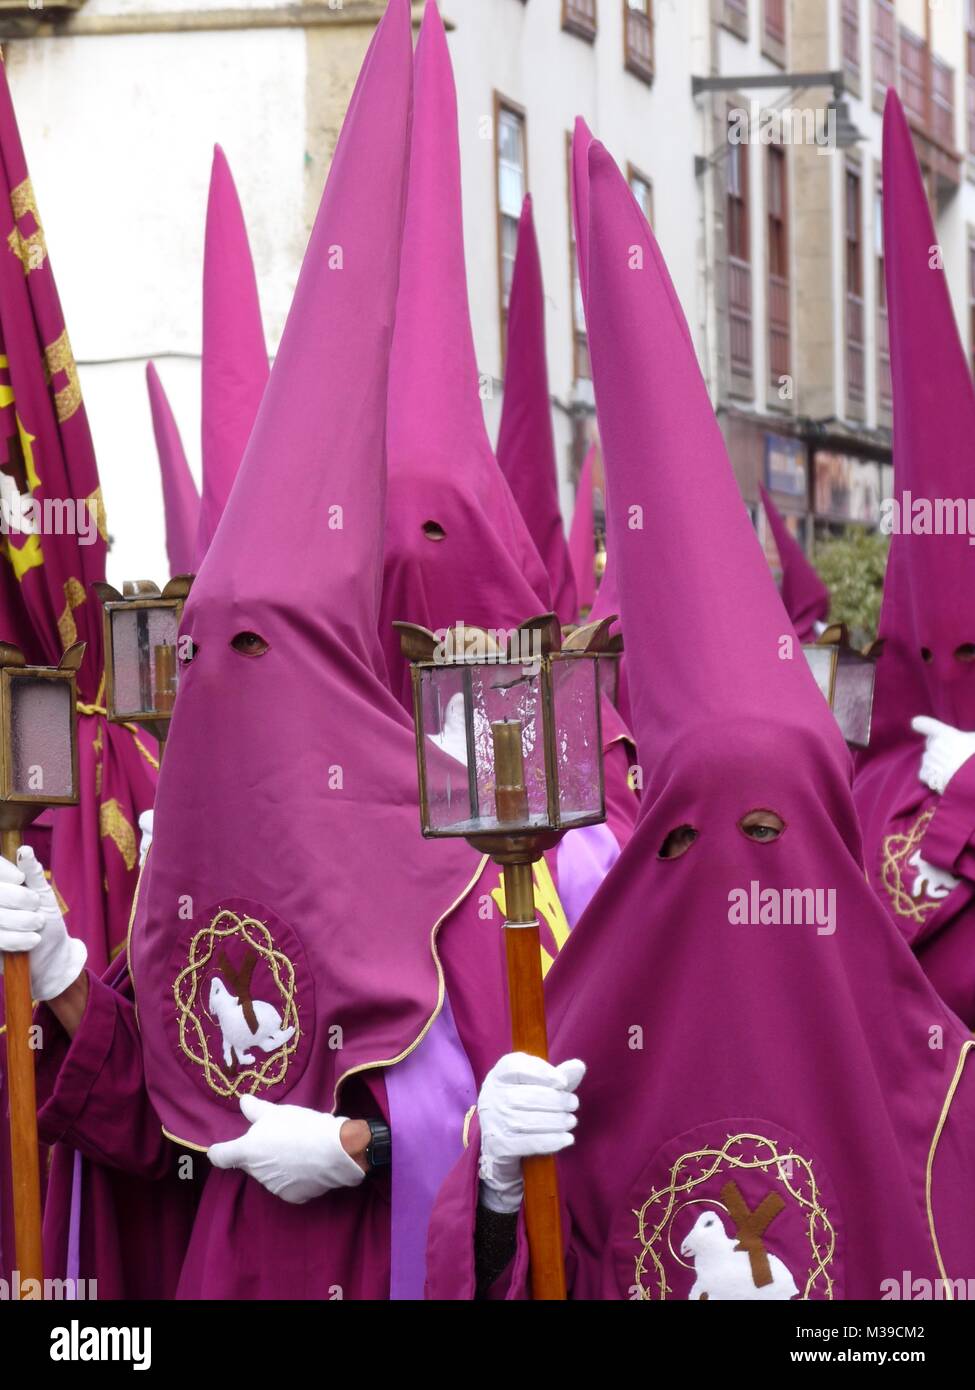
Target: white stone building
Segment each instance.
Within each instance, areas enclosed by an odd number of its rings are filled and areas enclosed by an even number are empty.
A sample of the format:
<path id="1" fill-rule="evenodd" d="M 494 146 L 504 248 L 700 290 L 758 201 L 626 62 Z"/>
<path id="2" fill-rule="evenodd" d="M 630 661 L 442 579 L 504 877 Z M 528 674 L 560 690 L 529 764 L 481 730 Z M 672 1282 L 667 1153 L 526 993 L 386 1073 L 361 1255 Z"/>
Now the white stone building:
<path id="1" fill-rule="evenodd" d="M 470 293 L 480 368 L 495 385 L 485 408 L 496 431 L 503 375 L 503 285 L 513 219 L 524 187 L 533 192 L 546 286 L 549 366 L 564 505 L 571 511 L 575 470 L 591 416 L 591 387 L 572 274 L 567 141 L 576 113 L 584 116 L 626 171 L 649 213 L 688 315 L 744 494 L 753 505 L 760 478 L 770 482 L 800 531 L 873 518 L 890 452 L 878 221 L 881 87 L 895 80 L 909 104 L 938 217 L 938 232 L 966 342 L 971 338 L 975 220 L 975 23 L 968 0 L 571 0 L 441 0 L 457 75 Z M 235 173 L 251 237 L 270 347 L 276 347 L 345 104 L 383 0 L 311 0 L 306 5 L 242 0 L 80 0 L 78 8 L 53 10 L 0 0 L 0 31 L 24 143 L 95 435 L 113 545 L 112 579 L 165 574 L 161 497 L 144 384 L 144 363 L 155 359 L 177 414 L 192 464 L 198 466 L 201 256 L 211 146 L 220 141 Z M 787 73 L 844 70 L 850 119 L 866 138 L 852 149 L 822 153 L 813 145 L 728 145 L 729 112 L 785 106 L 825 114 L 833 95 L 829 85 L 800 90 Z M 692 76 L 742 78 L 735 91 L 693 93 Z M 745 78 L 778 74 L 782 87 L 753 91 Z"/>

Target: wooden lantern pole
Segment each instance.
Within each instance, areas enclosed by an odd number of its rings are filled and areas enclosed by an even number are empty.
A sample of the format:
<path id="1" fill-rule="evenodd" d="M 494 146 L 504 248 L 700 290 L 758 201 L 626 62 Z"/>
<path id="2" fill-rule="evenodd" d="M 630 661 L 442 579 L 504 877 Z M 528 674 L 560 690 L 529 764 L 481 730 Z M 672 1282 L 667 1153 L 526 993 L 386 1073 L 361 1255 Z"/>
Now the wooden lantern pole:
<path id="1" fill-rule="evenodd" d="M 6 954 L 4 958 L 4 992 L 6 1027 L 7 1072 L 10 1095 L 10 1142 L 12 1178 L 15 1254 L 23 1298 L 27 1280 L 37 1280 L 40 1288 L 43 1280 L 41 1195 L 34 1058 L 30 1046 L 30 1031 L 32 1024 L 32 998 L 30 982 L 30 952 Z M 0 850 L 5 858 L 15 864 L 22 839 L 20 828 L 0 830 Z"/>
<path id="2" fill-rule="evenodd" d="M 547 1060 L 547 1040 L 538 920 L 535 907 L 532 864 L 538 853 L 533 851 L 530 837 L 510 836 L 513 842 L 524 839 L 524 854 L 517 848 L 496 858 L 503 868 L 505 899 L 505 941 L 513 1049 Z M 555 1154 L 526 1157 L 523 1162 L 525 1220 L 530 1255 L 532 1294 L 537 1301 L 564 1301 L 567 1296 L 559 1195 Z M 518 721 L 495 723 L 491 725 L 495 758 L 496 810 L 499 823 L 528 820 L 528 804 L 521 744 L 522 727 Z"/>

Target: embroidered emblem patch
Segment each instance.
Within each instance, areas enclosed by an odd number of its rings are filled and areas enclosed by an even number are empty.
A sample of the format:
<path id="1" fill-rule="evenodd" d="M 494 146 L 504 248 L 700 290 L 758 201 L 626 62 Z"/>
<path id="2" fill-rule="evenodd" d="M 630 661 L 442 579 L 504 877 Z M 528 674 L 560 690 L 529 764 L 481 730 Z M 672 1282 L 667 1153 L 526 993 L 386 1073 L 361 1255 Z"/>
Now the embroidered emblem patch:
<path id="1" fill-rule="evenodd" d="M 615 1241 L 619 1278 L 625 1280 L 631 1300 L 750 1301 L 829 1300 L 842 1297 L 837 1270 L 837 1235 L 818 1164 L 802 1154 L 792 1136 L 763 1122 L 726 1121 L 694 1130 L 665 1145 L 640 1176 L 636 1189 L 643 1199 L 629 1214 L 628 1256 L 621 1238 Z"/>
<path id="2" fill-rule="evenodd" d="M 896 914 L 921 925 L 937 910 L 946 894 L 939 884 L 930 885 L 918 861 L 923 836 L 934 813 L 934 809 L 925 811 L 904 832 L 891 834 L 885 837 L 882 844 L 881 881 Z"/>
<path id="3" fill-rule="evenodd" d="M 274 1087 L 276 1101 L 298 1080 L 308 1054 L 314 1015 L 311 981 L 305 970 L 303 954 L 292 930 L 265 909 L 235 900 L 202 914 L 203 926 L 194 923 L 191 931 L 182 938 L 174 960 L 173 994 L 177 1044 L 182 1058 L 216 1096 L 235 1105 L 242 1094 L 263 1094 Z"/>

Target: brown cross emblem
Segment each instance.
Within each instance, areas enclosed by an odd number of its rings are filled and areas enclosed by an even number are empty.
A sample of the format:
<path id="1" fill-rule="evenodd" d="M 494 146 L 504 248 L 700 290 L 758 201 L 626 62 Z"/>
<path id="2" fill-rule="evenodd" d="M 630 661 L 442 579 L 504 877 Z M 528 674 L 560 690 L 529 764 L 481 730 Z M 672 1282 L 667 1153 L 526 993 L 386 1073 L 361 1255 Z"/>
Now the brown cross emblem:
<path id="1" fill-rule="evenodd" d="M 238 1000 L 248 1026 L 253 1034 L 257 1033 L 258 1025 L 251 992 L 251 981 L 258 957 L 255 951 L 248 949 L 244 954 L 239 971 L 233 967 L 225 951 L 221 950 L 217 963 L 217 968 L 226 980 L 229 987 Z"/>
<path id="2" fill-rule="evenodd" d="M 762 1236 L 775 1217 L 785 1208 L 785 1202 L 778 1193 L 769 1192 L 754 1210 L 750 1211 L 736 1183 L 730 1180 L 721 1190 L 720 1195 L 734 1222 L 738 1243 L 735 1248 L 736 1252 L 748 1252 L 753 1281 L 756 1288 L 762 1288 L 773 1282 L 768 1256 L 763 1243 Z"/>

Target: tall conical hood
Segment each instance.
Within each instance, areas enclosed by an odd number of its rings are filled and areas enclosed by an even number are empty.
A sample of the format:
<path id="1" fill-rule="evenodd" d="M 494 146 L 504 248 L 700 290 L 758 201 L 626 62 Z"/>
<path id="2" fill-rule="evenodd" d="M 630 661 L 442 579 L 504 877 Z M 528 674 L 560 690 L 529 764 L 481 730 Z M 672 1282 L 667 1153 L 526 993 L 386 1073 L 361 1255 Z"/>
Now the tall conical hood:
<path id="1" fill-rule="evenodd" d="M 789 529 L 765 488 L 760 487 L 761 497 L 776 545 L 782 570 L 781 598 L 800 640 L 804 642 L 815 637 L 815 623 L 826 621 L 829 612 L 830 598 L 828 589 L 806 556 L 801 546 Z"/>
<path id="2" fill-rule="evenodd" d="M 200 498 L 186 458 L 176 420 L 154 364 L 150 362 L 145 369 L 154 434 L 160 466 L 163 494 L 168 562 L 171 575 L 189 574 L 194 571 L 196 541 L 199 522 Z"/>
<path id="3" fill-rule="evenodd" d="M 594 470 L 598 446 L 591 445 L 585 457 L 579 478 L 568 543 L 571 563 L 573 569 L 580 612 L 588 613 L 596 599 L 595 561 L 594 502 L 593 498 Z"/>
<path id="4" fill-rule="evenodd" d="M 597 142 L 590 151 L 593 209 L 590 240 L 591 345 L 601 440 L 609 476 L 608 505 L 612 513 L 635 734 L 645 769 L 696 728 L 739 715 L 750 720 L 789 721 L 816 733 L 845 769 L 848 761 L 837 727 L 798 649 L 784 661 L 780 638 L 792 630 L 740 495 L 677 296 L 651 230 L 611 158 Z M 684 575 L 681 585 L 666 594 L 656 593 L 650 577 L 658 571 Z M 627 612 L 637 593 L 645 595 L 638 612 Z"/>
<path id="5" fill-rule="evenodd" d="M 554 607 L 564 625 L 578 620 L 578 602 L 559 501 L 556 452 L 546 358 L 544 290 L 530 194 L 525 198 L 520 223 L 508 318 L 508 343 L 502 416 L 496 456 L 548 572 Z"/>
<path id="6" fill-rule="evenodd" d="M 873 744 L 904 733 L 911 716 L 927 713 L 967 729 L 975 728 L 975 664 L 955 658 L 957 649 L 975 644 L 975 553 L 966 534 L 939 534 L 938 515 L 957 498 L 967 524 L 967 499 L 975 495 L 975 397 L 970 366 L 959 335 L 923 181 L 905 114 L 897 94 L 889 89 L 884 114 L 883 161 L 884 250 L 893 391 L 895 492 L 900 514 L 892 541 L 880 628 L 886 644 L 879 666 Z M 909 492 L 914 505 L 904 505 Z M 903 534 L 913 524 L 917 533 Z"/>
<path id="7" fill-rule="evenodd" d="M 131 938 L 147 1082 L 166 1131 L 198 1145 L 233 1136 L 247 1126 L 237 1107 L 243 1093 L 330 1110 L 344 1076 L 411 1054 L 443 1005 L 443 984 L 435 945 L 436 927 L 472 879 L 472 854 L 461 841 L 440 847 L 433 874 L 419 838 L 414 738 L 407 716 L 386 685 L 376 632 L 383 531 L 385 406 L 405 195 L 412 85 L 411 25 L 409 0 L 391 0 L 363 65 L 337 147 L 276 360 L 232 495 L 187 604 L 183 630 L 196 649 L 183 673 L 157 798 L 155 835 Z M 239 1010 L 265 1033 L 256 1053 L 226 1053 Z"/>
<path id="8" fill-rule="evenodd" d="M 458 622 L 507 629 L 552 606 L 548 575 L 491 449 L 484 422 L 467 295 L 463 234 L 456 94 L 444 28 L 434 0 L 428 0 L 415 55 L 416 96 L 402 270 L 390 375 L 389 434 L 389 498 L 382 631 L 392 688 L 409 702 L 408 676 L 391 623 L 398 618 L 438 629 Z"/>
<path id="9" fill-rule="evenodd" d="M 197 565 L 201 562 L 219 522 L 238 471 L 268 379 L 268 362 L 255 274 L 243 214 L 230 169 L 220 145 L 214 147 L 206 225 L 203 282 L 202 413 L 203 490 L 197 546 Z"/>

